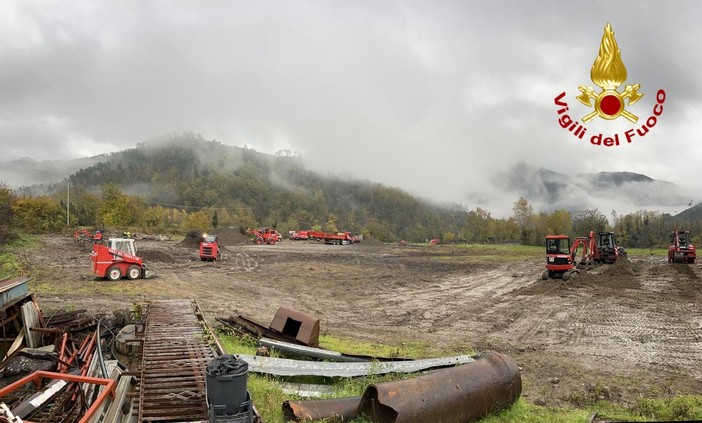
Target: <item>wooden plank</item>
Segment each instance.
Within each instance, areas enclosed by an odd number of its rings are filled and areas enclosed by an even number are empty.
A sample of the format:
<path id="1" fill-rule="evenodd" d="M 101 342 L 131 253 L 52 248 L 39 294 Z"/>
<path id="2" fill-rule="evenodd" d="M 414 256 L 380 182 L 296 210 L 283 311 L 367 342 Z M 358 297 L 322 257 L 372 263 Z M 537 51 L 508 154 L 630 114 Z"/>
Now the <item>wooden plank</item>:
<path id="1" fill-rule="evenodd" d="M 24 326 L 23 331 L 27 340 L 27 343 L 30 348 L 36 348 L 41 347 L 41 333 L 29 331 L 32 327 L 41 327 L 39 315 L 39 312 L 34 302 L 30 301 L 21 306 L 23 324 Z"/>
<path id="2" fill-rule="evenodd" d="M 21 331 L 19 335 L 15 338 L 15 340 L 9 349 L 3 360 L 3 361 L 16 350 L 20 348 L 24 340 L 25 336 L 25 335 L 24 331 Z"/>

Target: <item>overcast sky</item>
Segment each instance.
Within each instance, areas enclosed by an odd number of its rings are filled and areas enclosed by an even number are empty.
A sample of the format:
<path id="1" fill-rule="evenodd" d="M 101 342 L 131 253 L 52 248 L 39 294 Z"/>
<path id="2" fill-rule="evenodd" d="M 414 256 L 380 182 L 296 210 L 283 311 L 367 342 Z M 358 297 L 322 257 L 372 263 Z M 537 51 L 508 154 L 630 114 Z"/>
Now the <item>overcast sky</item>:
<path id="1" fill-rule="evenodd" d="M 170 132 L 191 131 L 227 144 L 252 147 L 269 154 L 284 148 L 302 153 L 313 170 L 366 179 L 401 188 L 432 200 L 461 202 L 472 208 L 495 196 L 492 177 L 520 162 L 561 172 L 631 171 L 684 185 L 696 181 L 702 157 L 702 24 L 702 2 L 696 1 L 314 1 L 61 1 L 7 0 L 0 3 L 0 162 L 28 156 L 40 160 L 76 158 L 121 150 Z M 593 110 L 576 101 L 579 85 L 593 85 L 589 75 L 607 22 L 611 22 L 628 74 L 626 84 L 640 83 L 644 98 L 626 109 L 640 117 L 636 125 L 622 118 L 609 122 L 598 117 L 587 125 L 588 132 L 582 141 L 560 127 L 554 98 L 564 90 L 571 115 L 578 120 Z M 652 113 L 659 88 L 667 92 L 662 116 L 646 136 L 612 149 L 590 145 L 589 135 L 622 133 L 641 126 Z M 513 204 L 516 194 L 505 192 L 501 200 Z"/>

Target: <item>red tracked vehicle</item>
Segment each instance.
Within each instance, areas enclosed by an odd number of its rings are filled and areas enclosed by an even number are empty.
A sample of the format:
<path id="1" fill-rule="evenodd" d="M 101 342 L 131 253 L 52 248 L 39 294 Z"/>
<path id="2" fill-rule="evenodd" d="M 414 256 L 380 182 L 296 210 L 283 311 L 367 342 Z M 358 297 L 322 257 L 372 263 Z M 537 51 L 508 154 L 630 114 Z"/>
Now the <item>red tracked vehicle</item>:
<path id="1" fill-rule="evenodd" d="M 668 259 L 669 263 L 685 263 L 694 264 L 696 259 L 696 247 L 691 242 L 691 236 L 689 231 L 682 229 L 679 230 L 675 228 L 671 237 L 671 244 L 668 250 Z"/>
<path id="2" fill-rule="evenodd" d="M 221 261 L 221 254 L 220 249 L 218 243 L 218 235 L 212 235 L 204 234 L 202 240 L 199 245 L 199 256 L 202 261 Z"/>

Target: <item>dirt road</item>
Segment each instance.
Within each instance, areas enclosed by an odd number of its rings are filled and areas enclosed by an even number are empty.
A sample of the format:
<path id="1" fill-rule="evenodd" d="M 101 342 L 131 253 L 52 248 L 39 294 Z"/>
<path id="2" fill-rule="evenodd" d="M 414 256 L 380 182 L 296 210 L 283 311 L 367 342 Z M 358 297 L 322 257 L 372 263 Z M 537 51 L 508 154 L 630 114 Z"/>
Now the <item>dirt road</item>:
<path id="1" fill-rule="evenodd" d="M 221 263 L 200 262 L 195 248 L 164 241 L 137 241 L 139 253 L 157 274 L 155 279 L 114 283 L 95 280 L 89 269 L 89 247 L 64 236 L 43 238 L 45 247 L 28 257 L 33 271 L 33 287 L 39 294 L 39 302 L 44 310 L 87 308 L 96 313 L 107 313 L 135 302 L 160 298 L 196 298 L 210 319 L 240 313 L 267 324 L 280 306 L 289 306 L 320 318 L 323 332 L 356 339 L 389 344 L 415 340 L 430 342 L 446 351 L 459 352 L 471 347 L 478 351 L 492 349 L 512 355 L 521 366 L 526 400 L 547 405 L 586 404 L 601 398 L 629 404 L 639 397 L 702 392 L 702 284 L 699 265 L 669 265 L 663 258 L 635 257 L 611 266 L 604 266 L 568 281 L 541 281 L 542 257 L 519 262 L 497 263 L 470 256 L 461 249 L 441 246 L 401 247 L 368 242 L 349 246 L 335 246 L 286 241 L 273 246 L 248 244 L 227 245 Z"/>

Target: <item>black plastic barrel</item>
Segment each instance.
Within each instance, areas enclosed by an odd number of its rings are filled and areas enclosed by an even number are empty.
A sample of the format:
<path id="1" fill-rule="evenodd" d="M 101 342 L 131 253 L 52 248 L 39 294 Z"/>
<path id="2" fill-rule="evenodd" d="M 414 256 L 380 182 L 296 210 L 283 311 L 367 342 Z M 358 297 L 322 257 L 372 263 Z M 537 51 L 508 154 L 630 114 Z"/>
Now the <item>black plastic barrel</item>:
<path id="1" fill-rule="evenodd" d="M 207 364 L 205 372 L 206 376 L 206 392 L 208 405 L 226 406 L 225 413 L 229 415 L 237 414 L 244 401 L 247 401 L 247 385 L 248 363 L 234 355 L 224 354 L 214 359 Z"/>

